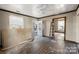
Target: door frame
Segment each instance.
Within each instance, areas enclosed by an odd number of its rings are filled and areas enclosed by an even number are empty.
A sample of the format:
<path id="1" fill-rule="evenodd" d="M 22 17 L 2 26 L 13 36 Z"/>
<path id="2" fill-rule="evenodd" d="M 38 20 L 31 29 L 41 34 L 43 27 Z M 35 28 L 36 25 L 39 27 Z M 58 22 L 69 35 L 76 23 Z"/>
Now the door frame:
<path id="1" fill-rule="evenodd" d="M 66 16 L 62 17 L 59 17 L 51 19 L 53 20 L 63 18 L 64 18 L 65 21 L 64 26 L 65 24 L 64 30 L 63 34 L 64 32 L 64 40 L 66 40 Z M 55 30 L 54 32 L 56 32 Z M 60 33 L 62 33 L 61 31 Z"/>

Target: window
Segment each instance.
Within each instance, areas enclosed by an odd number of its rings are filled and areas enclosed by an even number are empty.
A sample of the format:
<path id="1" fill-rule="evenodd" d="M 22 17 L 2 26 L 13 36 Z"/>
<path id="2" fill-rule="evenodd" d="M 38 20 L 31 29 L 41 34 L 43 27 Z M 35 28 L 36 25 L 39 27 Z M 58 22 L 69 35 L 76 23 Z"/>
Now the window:
<path id="1" fill-rule="evenodd" d="M 15 29 L 20 28 L 24 28 L 24 22 L 22 17 L 19 17 L 12 15 L 11 14 L 9 22 L 10 26 L 10 29 Z"/>

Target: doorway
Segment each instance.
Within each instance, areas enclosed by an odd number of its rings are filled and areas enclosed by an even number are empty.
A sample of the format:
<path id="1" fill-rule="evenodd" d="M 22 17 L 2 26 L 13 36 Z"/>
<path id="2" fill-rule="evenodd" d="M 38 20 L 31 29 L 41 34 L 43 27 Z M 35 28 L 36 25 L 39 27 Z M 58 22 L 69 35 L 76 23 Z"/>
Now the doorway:
<path id="1" fill-rule="evenodd" d="M 55 32 L 54 32 L 57 39 L 65 40 L 66 36 L 65 33 L 66 35 L 66 17 L 60 17 L 58 18 L 54 18 L 54 25 L 55 23 L 54 28 Z"/>
<path id="2" fill-rule="evenodd" d="M 33 20 L 33 30 L 32 28 L 33 32 L 33 37 L 39 37 L 37 36 L 42 37 L 43 33 L 42 35 L 42 20 Z"/>
<path id="3" fill-rule="evenodd" d="M 51 28 L 52 26 L 52 29 L 49 30 L 53 32 L 50 32 L 53 37 L 53 33 L 55 37 L 55 39 L 60 39 L 65 40 L 66 38 L 66 17 L 58 17 L 60 18 L 56 18 L 52 19 L 52 22 L 50 23 L 54 24 L 49 27 Z"/>

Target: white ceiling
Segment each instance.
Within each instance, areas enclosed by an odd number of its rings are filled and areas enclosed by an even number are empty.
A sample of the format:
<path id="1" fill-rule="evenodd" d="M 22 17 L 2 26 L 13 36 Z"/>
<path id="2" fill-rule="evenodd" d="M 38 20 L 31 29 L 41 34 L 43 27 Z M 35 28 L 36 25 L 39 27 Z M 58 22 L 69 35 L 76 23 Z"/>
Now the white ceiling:
<path id="1" fill-rule="evenodd" d="M 65 12 L 71 11 L 76 9 L 78 5 L 76 4 L 0 4 L 0 8 L 3 9 L 15 12 L 23 14 L 32 16 L 37 17 L 44 17 L 45 16 L 57 14 Z"/>

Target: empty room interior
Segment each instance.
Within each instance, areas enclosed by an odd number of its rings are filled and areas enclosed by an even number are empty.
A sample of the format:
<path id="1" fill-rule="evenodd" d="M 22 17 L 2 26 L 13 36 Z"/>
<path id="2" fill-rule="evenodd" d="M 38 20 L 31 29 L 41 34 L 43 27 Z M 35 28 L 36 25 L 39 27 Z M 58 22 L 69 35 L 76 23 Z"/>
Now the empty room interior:
<path id="1" fill-rule="evenodd" d="M 0 54 L 78 54 L 79 52 L 79 4 L 0 4 Z"/>

